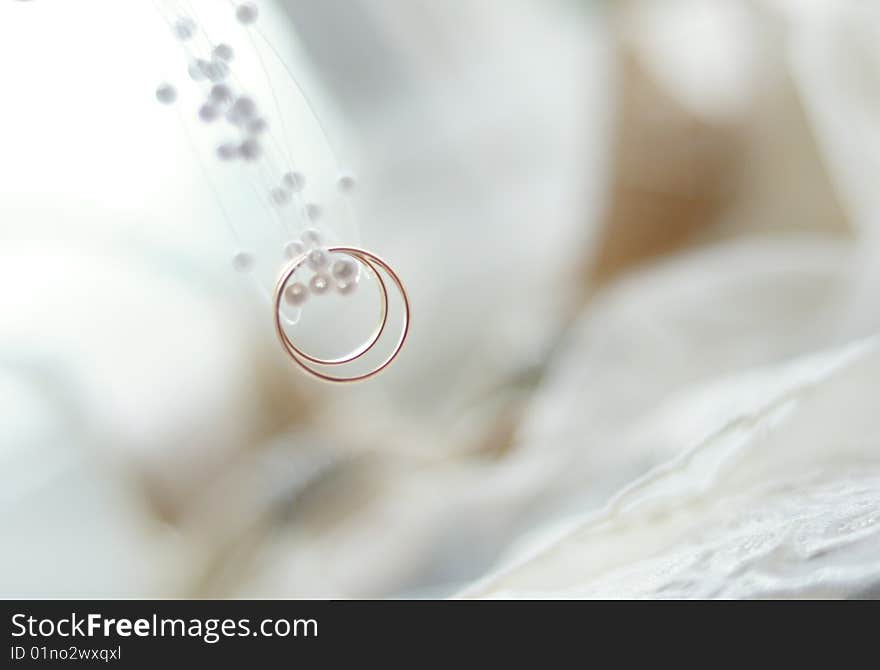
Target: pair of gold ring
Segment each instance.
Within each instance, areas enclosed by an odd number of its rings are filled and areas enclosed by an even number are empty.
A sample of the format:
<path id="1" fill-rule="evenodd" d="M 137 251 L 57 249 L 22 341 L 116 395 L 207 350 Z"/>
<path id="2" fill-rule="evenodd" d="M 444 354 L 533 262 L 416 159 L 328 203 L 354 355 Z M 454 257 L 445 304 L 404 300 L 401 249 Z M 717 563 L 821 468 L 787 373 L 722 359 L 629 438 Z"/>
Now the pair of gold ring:
<path id="1" fill-rule="evenodd" d="M 367 379 L 380 373 L 392 363 L 402 348 L 407 337 L 410 323 L 410 304 L 407 292 L 401 279 L 389 264 L 371 252 L 355 247 L 338 246 L 326 248 L 327 253 L 345 255 L 366 266 L 372 273 L 379 285 L 382 305 L 380 322 L 369 338 L 352 352 L 342 357 L 325 359 L 308 354 L 294 344 L 282 326 L 281 311 L 284 292 L 292 276 L 308 259 L 308 253 L 304 253 L 292 260 L 282 270 L 274 291 L 273 309 L 275 328 L 281 344 L 287 354 L 302 370 L 323 381 L 342 383 L 355 382 Z M 385 359 L 366 372 L 349 376 L 332 374 L 320 368 L 338 366 L 356 361 L 374 348 L 385 331 L 388 321 L 388 290 L 380 269 L 392 280 L 401 295 L 404 311 L 400 333 L 395 345 Z"/>

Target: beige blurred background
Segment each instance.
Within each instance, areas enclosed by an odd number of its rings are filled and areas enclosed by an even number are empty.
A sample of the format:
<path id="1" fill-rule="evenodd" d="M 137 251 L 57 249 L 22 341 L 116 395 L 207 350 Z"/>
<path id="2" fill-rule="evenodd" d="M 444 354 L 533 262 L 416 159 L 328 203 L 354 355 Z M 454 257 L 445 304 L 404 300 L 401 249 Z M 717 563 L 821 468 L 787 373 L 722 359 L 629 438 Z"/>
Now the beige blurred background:
<path id="1" fill-rule="evenodd" d="M 129 2 L 7 2 L 0 10 L 0 65 L 7 92 L 0 114 L 5 133 L 0 189 L 0 596 L 274 597 L 871 597 L 880 593 L 880 429 L 877 416 L 880 234 L 880 11 L 873 3 L 771 0 L 451 0 L 263 0 L 261 25 L 286 55 L 359 182 L 354 200 L 359 238 L 393 262 L 408 284 L 415 314 L 410 340 L 396 364 L 374 381 L 339 389 L 299 375 L 275 343 L 268 307 L 227 261 L 234 249 L 197 161 L 169 116 L 161 116 L 152 97 L 169 44 Z"/>

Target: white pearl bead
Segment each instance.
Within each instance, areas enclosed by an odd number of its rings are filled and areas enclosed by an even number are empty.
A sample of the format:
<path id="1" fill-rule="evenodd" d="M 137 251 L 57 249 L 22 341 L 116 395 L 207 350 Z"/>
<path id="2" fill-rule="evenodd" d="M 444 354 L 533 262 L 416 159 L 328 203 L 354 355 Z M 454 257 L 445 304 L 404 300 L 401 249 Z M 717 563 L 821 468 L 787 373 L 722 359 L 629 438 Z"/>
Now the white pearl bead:
<path id="1" fill-rule="evenodd" d="M 300 306 L 305 303 L 308 297 L 308 289 L 301 282 L 294 282 L 286 287 L 284 294 L 285 301 L 292 306 Z"/>
<path id="2" fill-rule="evenodd" d="M 239 148 L 239 153 L 245 160 L 252 161 L 258 159 L 262 152 L 262 150 L 259 143 L 255 139 L 249 138 L 242 142 Z"/>
<path id="3" fill-rule="evenodd" d="M 257 118 L 248 122 L 246 128 L 247 132 L 253 135 L 257 135 L 262 133 L 266 131 L 268 127 L 268 124 L 266 120 L 262 118 Z"/>
<path id="4" fill-rule="evenodd" d="M 201 81 L 206 78 L 205 69 L 209 62 L 199 59 L 189 64 L 188 69 L 188 73 L 191 79 L 195 81 Z"/>
<path id="5" fill-rule="evenodd" d="M 182 41 L 186 41 L 192 38 L 196 29 L 196 24 L 194 20 L 188 17 L 183 17 L 176 21 L 173 26 L 173 31 L 176 37 Z"/>
<path id="6" fill-rule="evenodd" d="M 241 272 L 247 272 L 254 268 L 254 258 L 252 254 L 244 251 L 236 252 L 233 257 L 232 262 L 234 269 Z"/>
<path id="7" fill-rule="evenodd" d="M 307 248 L 310 249 L 316 248 L 322 246 L 323 242 L 323 237 L 320 232 L 314 229 L 308 229 L 302 234 L 301 238 Z"/>
<path id="8" fill-rule="evenodd" d="M 305 247 L 301 241 L 294 240 L 287 243 L 284 249 L 286 256 L 290 259 L 298 258 L 300 256 L 305 252 Z"/>
<path id="9" fill-rule="evenodd" d="M 175 102 L 177 98 L 177 91 L 173 85 L 166 83 L 162 83 L 157 87 L 155 95 L 158 101 L 163 104 L 171 104 Z"/>
<path id="10" fill-rule="evenodd" d="M 244 118 L 253 118 L 256 114 L 257 105 L 252 98 L 245 96 L 240 96 L 236 101 L 234 105 L 236 112 Z"/>
<path id="11" fill-rule="evenodd" d="M 332 276 L 338 280 L 348 282 L 352 280 L 356 277 L 358 268 L 354 261 L 347 259 L 339 259 L 332 264 L 331 271 Z"/>
<path id="12" fill-rule="evenodd" d="M 349 281 L 338 281 L 336 285 L 337 290 L 340 294 L 345 295 L 349 295 L 353 293 L 357 286 L 358 282 L 353 280 Z"/>
<path id="13" fill-rule="evenodd" d="M 212 50 L 212 55 L 215 59 L 227 62 L 230 62 L 234 56 L 234 50 L 228 44 L 220 43 Z"/>
<path id="14" fill-rule="evenodd" d="M 210 81 L 215 82 L 223 81 L 229 75 L 229 67 L 224 61 L 216 60 L 211 62 L 205 61 L 200 61 L 199 67 L 202 69 L 202 72 Z"/>
<path id="15" fill-rule="evenodd" d="M 306 213 L 308 217 L 311 221 L 317 221 L 321 218 L 322 212 L 320 205 L 314 203 L 310 203 L 306 205 Z"/>
<path id="16" fill-rule="evenodd" d="M 337 178 L 337 187 L 341 192 L 348 193 L 352 192 L 355 188 L 356 184 L 355 178 L 352 174 L 344 173 Z"/>
<path id="17" fill-rule="evenodd" d="M 319 270 L 325 267 L 328 263 L 327 253 L 320 249 L 314 249 L 308 253 L 308 265 L 315 270 Z"/>
<path id="18" fill-rule="evenodd" d="M 315 274 L 309 282 L 310 291 L 316 295 L 322 295 L 326 293 L 330 287 L 330 280 L 325 274 Z"/>
<path id="19" fill-rule="evenodd" d="M 232 90 L 225 84 L 216 84 L 211 87 L 210 96 L 213 101 L 218 104 L 225 105 L 230 103 L 232 99 Z"/>
<path id="20" fill-rule="evenodd" d="M 239 22 L 246 25 L 254 23 L 258 17 L 258 9 L 252 2 L 246 2 L 238 6 L 236 10 L 236 17 Z"/>
<path id="21" fill-rule="evenodd" d="M 292 191 L 297 192 L 301 191 L 305 185 L 305 178 L 301 173 L 294 171 L 290 171 L 285 174 L 282 179 L 284 185 Z"/>
<path id="22" fill-rule="evenodd" d="M 229 122 L 235 125 L 241 125 L 254 118 L 256 114 L 256 103 L 250 98 L 246 96 L 240 96 L 232 105 L 227 114 L 227 118 Z"/>
<path id="23" fill-rule="evenodd" d="M 273 203 L 278 206 L 283 206 L 289 203 L 291 197 L 289 192 L 284 189 L 279 187 L 276 187 L 270 190 L 270 197 Z"/>
<path id="24" fill-rule="evenodd" d="M 219 113 L 216 107 L 209 103 L 205 103 L 200 108 L 198 112 L 199 117 L 203 122 L 209 123 L 217 119 Z"/>
<path id="25" fill-rule="evenodd" d="M 238 156 L 238 146 L 233 143 L 225 143 L 217 146 L 217 154 L 220 159 L 226 161 L 234 159 Z"/>

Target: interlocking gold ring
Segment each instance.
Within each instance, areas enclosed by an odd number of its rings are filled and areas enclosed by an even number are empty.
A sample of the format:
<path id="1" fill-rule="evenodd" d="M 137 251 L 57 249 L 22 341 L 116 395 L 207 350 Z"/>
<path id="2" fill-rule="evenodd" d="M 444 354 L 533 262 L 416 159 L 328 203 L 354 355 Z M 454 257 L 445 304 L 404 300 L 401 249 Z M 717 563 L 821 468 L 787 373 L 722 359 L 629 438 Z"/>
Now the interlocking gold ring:
<path id="1" fill-rule="evenodd" d="M 326 359 L 308 354 L 294 344 L 285 331 L 281 332 L 286 344 L 298 356 L 312 363 L 329 366 L 340 365 L 351 362 L 359 358 L 371 350 L 381 336 L 387 324 L 388 316 L 388 294 L 386 284 L 377 270 L 370 262 L 357 258 L 371 270 L 380 288 L 382 304 L 380 320 L 372 335 L 360 346 L 347 355 L 342 357 Z M 283 284 L 277 290 L 283 291 L 288 283 L 299 268 L 308 259 L 308 253 L 304 253 L 292 261 L 286 268 L 290 270 Z"/>
<path id="2" fill-rule="evenodd" d="M 371 252 L 355 247 L 331 247 L 325 250 L 331 254 L 343 254 L 351 257 L 367 266 L 372 272 L 378 281 L 382 295 L 382 317 L 379 325 L 369 339 L 362 345 L 346 356 L 332 359 L 322 359 L 305 353 L 292 342 L 283 328 L 281 320 L 281 304 L 285 288 L 295 272 L 308 259 L 308 254 L 303 254 L 294 259 L 283 268 L 274 291 L 274 319 L 276 332 L 284 350 L 299 367 L 313 376 L 324 381 L 341 383 L 361 381 L 377 375 L 391 364 L 402 348 L 408 334 L 411 315 L 410 305 L 408 295 L 401 279 L 389 264 Z M 385 329 L 388 317 L 388 303 L 387 286 L 376 266 L 386 273 L 397 287 L 403 300 L 404 313 L 400 336 L 389 355 L 379 364 L 368 372 L 348 377 L 330 375 L 309 365 L 311 363 L 320 366 L 337 366 L 352 362 L 362 357 L 376 345 Z"/>

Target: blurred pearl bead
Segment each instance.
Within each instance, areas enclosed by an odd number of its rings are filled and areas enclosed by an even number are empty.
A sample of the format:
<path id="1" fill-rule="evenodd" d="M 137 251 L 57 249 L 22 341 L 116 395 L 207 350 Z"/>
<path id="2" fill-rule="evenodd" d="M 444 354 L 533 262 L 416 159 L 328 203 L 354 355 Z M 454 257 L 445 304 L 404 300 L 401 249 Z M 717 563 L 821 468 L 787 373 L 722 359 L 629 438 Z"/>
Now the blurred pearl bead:
<path id="1" fill-rule="evenodd" d="M 252 161 L 257 159 L 261 154 L 262 150 L 258 142 L 253 139 L 246 139 L 239 147 L 239 153 L 245 160 Z"/>
<path id="2" fill-rule="evenodd" d="M 337 180 L 337 187 L 341 192 L 349 193 L 353 191 L 356 185 L 356 181 L 354 176 L 350 174 L 346 173 L 339 176 Z"/>
<path id="3" fill-rule="evenodd" d="M 234 56 L 234 50 L 228 44 L 222 43 L 216 46 L 212 51 L 212 55 L 215 59 L 227 62 L 230 62 Z"/>
<path id="4" fill-rule="evenodd" d="M 199 117 L 203 122 L 209 123 L 217 119 L 219 114 L 218 110 L 214 106 L 209 103 L 204 103 L 200 108 L 198 112 Z"/>
<path id="5" fill-rule="evenodd" d="M 302 242 L 295 240 L 288 242 L 285 246 L 285 253 L 287 257 L 291 260 L 300 256 L 305 252 L 305 247 Z"/>
<path id="6" fill-rule="evenodd" d="M 306 212 L 309 219 L 313 221 L 316 221 L 320 219 L 322 214 L 322 210 L 320 206 L 314 203 L 310 203 L 306 205 Z"/>
<path id="7" fill-rule="evenodd" d="M 297 192 L 302 190 L 305 185 L 305 178 L 301 173 L 294 171 L 289 171 L 283 177 L 283 182 L 286 187 L 292 191 Z"/>
<path id="8" fill-rule="evenodd" d="M 163 83 L 157 87 L 155 95 L 158 101 L 163 104 L 171 104 L 175 102 L 177 98 L 177 91 L 173 86 L 167 83 Z"/>
<path id="9" fill-rule="evenodd" d="M 246 96 L 240 96 L 233 104 L 227 114 L 227 118 L 232 124 L 239 125 L 245 123 L 256 115 L 256 104 L 252 99 Z"/>
<path id="10" fill-rule="evenodd" d="M 173 31 L 176 37 L 182 41 L 188 40 L 192 38 L 196 29 L 196 25 L 195 21 L 188 17 L 178 19 L 174 24 Z"/>
<path id="11" fill-rule="evenodd" d="M 191 79 L 195 81 L 201 81 L 206 78 L 205 67 L 209 64 L 205 61 L 200 59 L 189 64 L 188 69 L 188 73 Z"/>
<path id="12" fill-rule="evenodd" d="M 253 135 L 257 135 L 262 133 L 268 128 L 268 124 L 265 119 L 261 118 L 257 118 L 249 122 L 246 127 L 247 132 Z"/>
<path id="13" fill-rule="evenodd" d="M 294 282 L 286 287 L 284 294 L 285 301 L 292 306 L 300 306 L 305 303 L 308 297 L 308 290 L 301 282 Z"/>
<path id="14" fill-rule="evenodd" d="M 217 154 L 220 159 L 225 161 L 235 159 L 238 155 L 238 146 L 232 143 L 225 143 L 217 146 Z"/>
<path id="15" fill-rule="evenodd" d="M 236 112 L 245 118 L 252 118 L 256 113 L 256 104 L 251 97 L 244 96 L 240 96 L 235 102 L 233 106 Z"/>
<path id="16" fill-rule="evenodd" d="M 238 6 L 236 10 L 236 17 L 239 22 L 246 25 L 254 23 L 258 17 L 258 9 L 253 3 L 247 2 Z"/>
<path id="17" fill-rule="evenodd" d="M 337 290 L 340 294 L 345 295 L 349 295 L 354 292 L 357 286 L 357 281 L 338 281 L 336 285 Z"/>
<path id="18" fill-rule="evenodd" d="M 199 66 L 202 70 L 202 72 L 210 81 L 215 82 L 223 81 L 229 75 L 229 67 L 225 62 L 217 60 L 212 62 L 201 61 Z"/>
<path id="19" fill-rule="evenodd" d="M 328 259 L 326 253 L 320 249 L 314 249 L 308 253 L 308 265 L 315 270 L 319 270 L 325 267 L 328 263 Z"/>
<path id="20" fill-rule="evenodd" d="M 278 206 L 282 206 L 288 204 L 290 200 L 290 193 L 284 189 L 279 187 L 271 189 L 270 194 L 271 199 L 274 204 Z"/>
<path id="21" fill-rule="evenodd" d="M 331 268 L 331 275 L 338 280 L 349 282 L 354 279 L 357 273 L 357 267 L 354 261 L 347 259 L 341 259 L 334 262 Z"/>
<path id="22" fill-rule="evenodd" d="M 322 295 L 327 292 L 330 287 L 330 280 L 325 274 L 315 274 L 309 282 L 309 286 L 312 292 L 317 295 Z"/>
<path id="23" fill-rule="evenodd" d="M 211 89 L 210 96 L 213 101 L 218 104 L 227 104 L 231 102 L 232 98 L 232 93 L 229 87 L 224 84 L 214 84 Z"/>
<path id="24" fill-rule="evenodd" d="M 233 257 L 232 261 L 234 269 L 241 272 L 246 272 L 251 270 L 254 265 L 254 258 L 252 254 L 242 251 L 238 251 Z"/>
<path id="25" fill-rule="evenodd" d="M 314 229 L 308 229 L 302 234 L 301 238 L 307 248 L 311 249 L 319 247 L 323 244 L 323 237 L 320 232 Z"/>

